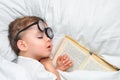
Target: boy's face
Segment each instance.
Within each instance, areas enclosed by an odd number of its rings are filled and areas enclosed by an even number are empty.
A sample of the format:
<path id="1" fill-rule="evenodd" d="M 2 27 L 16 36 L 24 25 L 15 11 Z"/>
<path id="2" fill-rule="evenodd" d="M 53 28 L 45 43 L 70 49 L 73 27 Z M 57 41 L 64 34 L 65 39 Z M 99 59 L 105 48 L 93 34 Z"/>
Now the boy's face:
<path id="1" fill-rule="evenodd" d="M 26 45 L 26 49 L 25 53 L 29 55 L 34 58 L 38 58 L 36 59 L 40 58 L 41 59 L 42 58 L 49 57 L 52 49 L 52 43 L 51 39 L 46 36 L 44 32 L 42 32 L 38 29 L 37 25 L 33 25 L 33 26 L 29 28 L 23 32 L 21 34 L 22 38 L 21 36 L 21 40 L 23 40 L 24 41 Z M 44 25 L 46 26 L 45 23 Z"/>

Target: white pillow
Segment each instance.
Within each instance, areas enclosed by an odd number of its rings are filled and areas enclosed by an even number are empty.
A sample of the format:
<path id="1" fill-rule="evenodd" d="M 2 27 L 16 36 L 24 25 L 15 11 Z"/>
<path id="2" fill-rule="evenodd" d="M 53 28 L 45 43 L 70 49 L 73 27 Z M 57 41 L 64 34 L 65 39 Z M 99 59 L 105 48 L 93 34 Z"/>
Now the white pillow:
<path id="1" fill-rule="evenodd" d="M 29 15 L 34 16 L 38 16 L 42 18 L 44 18 L 46 12 L 46 8 L 48 8 L 48 6 L 49 0 L 35 0 L 37 1 L 31 0 L 0 0 L 0 9 L 1 7 L 0 12 L 0 56 L 4 57 L 6 59 L 11 61 L 15 59 L 16 57 L 16 56 L 11 48 L 9 44 L 8 37 L 8 26 L 10 22 L 19 17 L 22 17 L 27 15 L 27 16 Z"/>
<path id="2" fill-rule="evenodd" d="M 78 41 L 83 44 L 90 50 L 99 54 L 102 54 L 114 56 L 120 56 L 120 17 L 120 0 L 50 0 L 50 2 L 49 7 L 47 11 L 48 11 L 46 15 L 46 19 L 49 25 L 52 26 L 56 34 L 65 34 L 69 35 Z"/>
<path id="3" fill-rule="evenodd" d="M 119 6 L 120 2 L 119 0 L 98 0 L 100 1 L 92 0 L 46 0 L 38 0 L 34 1 L 30 0 L 15 0 L 9 1 L 3 0 L 5 1 L 0 1 L 0 16 L 1 14 L 0 23 L 0 45 L 1 43 L 0 50 L 0 55 L 9 60 L 12 60 L 16 58 L 16 56 L 13 52 L 10 47 L 9 42 L 7 38 L 8 32 L 8 24 L 13 20 L 18 17 L 21 17 L 27 15 L 32 15 L 41 17 L 47 21 L 48 25 L 54 29 L 55 36 L 58 40 L 60 34 L 64 34 L 69 35 L 78 41 L 82 43 L 93 52 L 97 52 L 100 54 L 105 54 L 115 56 L 120 56 L 119 51 L 120 53 L 120 35 L 119 37 L 120 27 L 119 28 L 120 22 L 119 20 L 120 16 L 120 8 L 119 10 L 120 4 Z M 56 39 L 52 40 L 55 41 L 55 40 Z M 57 44 L 57 39 L 56 42 Z"/>

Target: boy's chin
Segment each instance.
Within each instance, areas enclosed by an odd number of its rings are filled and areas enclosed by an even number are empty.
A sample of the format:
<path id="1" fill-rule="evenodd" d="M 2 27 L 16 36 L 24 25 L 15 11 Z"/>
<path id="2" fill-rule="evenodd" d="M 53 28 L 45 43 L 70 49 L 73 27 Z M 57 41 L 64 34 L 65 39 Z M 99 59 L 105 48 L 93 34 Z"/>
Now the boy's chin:
<path id="1" fill-rule="evenodd" d="M 46 54 L 45 57 L 50 57 L 50 53 L 48 54 Z"/>

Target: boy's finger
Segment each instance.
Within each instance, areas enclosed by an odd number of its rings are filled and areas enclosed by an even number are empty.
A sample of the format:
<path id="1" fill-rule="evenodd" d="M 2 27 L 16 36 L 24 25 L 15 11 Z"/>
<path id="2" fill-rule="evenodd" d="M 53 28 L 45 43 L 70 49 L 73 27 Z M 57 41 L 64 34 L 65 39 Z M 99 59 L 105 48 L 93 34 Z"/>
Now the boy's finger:
<path id="1" fill-rule="evenodd" d="M 63 59 L 65 59 L 69 57 L 67 54 L 64 54 L 63 57 Z"/>
<path id="2" fill-rule="evenodd" d="M 59 57 L 58 55 L 58 60 L 62 61 L 62 57 L 63 57 L 61 54 Z"/>
<path id="3" fill-rule="evenodd" d="M 65 66 L 71 64 L 72 64 L 72 60 L 69 60 L 65 62 L 64 63 Z"/>
<path id="4" fill-rule="evenodd" d="M 63 60 L 63 62 L 64 64 L 68 62 L 70 60 L 67 58 Z"/>

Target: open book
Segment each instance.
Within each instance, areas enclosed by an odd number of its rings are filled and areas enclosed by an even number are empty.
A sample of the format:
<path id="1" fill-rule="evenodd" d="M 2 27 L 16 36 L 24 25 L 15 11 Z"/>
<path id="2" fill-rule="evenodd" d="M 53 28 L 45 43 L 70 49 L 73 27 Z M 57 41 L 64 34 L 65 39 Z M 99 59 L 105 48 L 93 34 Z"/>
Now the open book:
<path id="1" fill-rule="evenodd" d="M 59 55 L 63 54 L 67 54 L 72 60 L 74 65 L 67 71 L 79 70 L 77 69 L 82 70 L 97 71 L 115 71 L 119 70 L 118 68 L 112 65 L 106 61 L 100 56 L 95 53 L 93 53 L 86 48 L 82 45 L 80 44 L 76 41 L 70 37 L 69 36 L 65 36 L 58 47 L 53 58 L 53 63 L 56 63 L 56 60 Z"/>

